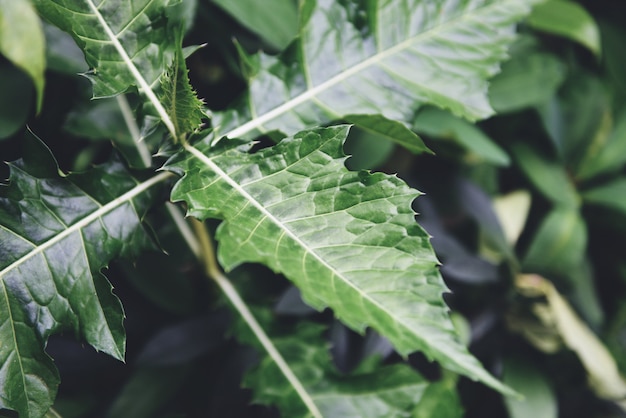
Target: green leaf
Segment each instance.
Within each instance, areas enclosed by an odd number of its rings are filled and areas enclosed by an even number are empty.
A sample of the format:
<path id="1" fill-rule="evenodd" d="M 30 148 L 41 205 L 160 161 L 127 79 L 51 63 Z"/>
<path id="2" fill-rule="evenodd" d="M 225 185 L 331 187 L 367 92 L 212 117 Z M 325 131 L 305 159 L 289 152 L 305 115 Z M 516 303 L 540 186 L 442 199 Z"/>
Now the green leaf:
<path id="1" fill-rule="evenodd" d="M 626 215 L 626 178 L 620 177 L 599 186 L 597 186 L 586 191 L 581 195 L 585 203 L 602 206 L 620 212 L 624 215 Z"/>
<path id="2" fill-rule="evenodd" d="M 45 21 L 43 27 L 46 38 L 46 55 L 47 69 L 70 75 L 74 75 L 88 71 L 89 69 L 82 51 L 76 44 L 70 35 Z"/>
<path id="3" fill-rule="evenodd" d="M 259 35 L 277 49 L 281 50 L 287 46 L 293 39 L 296 35 L 298 30 L 298 18 L 296 1 L 292 0 L 266 0 L 260 5 L 257 0 L 240 0 L 236 1 L 226 0 L 213 0 L 213 2 L 223 9 L 253 32 Z"/>
<path id="4" fill-rule="evenodd" d="M 372 170 L 382 166 L 391 159 L 394 152 L 397 148 L 393 142 L 381 140 L 381 138 L 378 134 L 360 129 L 356 127 L 351 130 L 344 147 L 346 153 L 351 156 L 346 162 L 346 167 L 350 170 Z"/>
<path id="5" fill-rule="evenodd" d="M 140 184 L 117 161 L 95 168 L 87 173 L 60 177 L 57 166 L 46 147 L 36 139 L 28 137 L 25 158 L 11 164 L 10 186 L 0 189 L 0 322 L 0 364 L 4 365 L 0 374 L 0 403 L 6 408 L 17 410 L 24 417 L 41 417 L 52 403 L 58 383 L 58 376 L 53 364 L 43 350 L 50 334 L 68 330 L 83 338 L 96 349 L 107 353 L 120 360 L 124 358 L 125 338 L 122 322 L 124 316 L 119 300 L 113 294 L 111 285 L 100 272 L 112 258 L 135 255 L 141 248 L 153 245 L 139 222 L 152 198 L 151 187 L 167 178 L 162 174 Z"/>
<path id="6" fill-rule="evenodd" d="M 188 71 L 185 61 L 182 46 L 182 29 L 177 32 L 177 47 L 173 63 L 161 79 L 161 84 L 160 99 L 174 125 L 177 137 L 173 139 L 175 142 L 198 130 L 202 122 L 202 118 L 207 118 L 203 111 L 203 102 L 196 95 L 189 82 Z"/>
<path id="7" fill-rule="evenodd" d="M 532 27 L 538 30 L 566 37 L 586 47 L 598 57 L 601 53 L 600 32 L 594 18 L 578 3 L 572 1 L 560 0 L 551 0 L 536 5 L 528 18 L 527 23 Z"/>
<path id="8" fill-rule="evenodd" d="M 98 2 L 94 0 L 33 0 L 40 14 L 46 19 L 66 32 L 70 33 L 84 53 L 86 61 L 93 70 L 85 75 L 93 82 L 94 97 L 108 97 L 125 92 L 130 87 L 138 84 L 130 64 L 139 72 L 148 85 L 154 87 L 167 67 L 171 64 L 174 53 L 167 40 L 175 38 L 167 20 L 167 9 L 170 4 L 176 4 L 177 0 L 141 0 Z M 146 87 L 139 86 L 145 93 Z"/>
<path id="9" fill-rule="evenodd" d="M 552 54 L 543 52 L 523 50 L 502 66 L 502 72 L 492 79 L 489 89 L 489 99 L 493 107 L 498 113 L 513 112 L 525 108 L 546 103 L 555 93 L 566 77 L 566 67 L 560 59 Z"/>
<path id="10" fill-rule="evenodd" d="M 523 261 L 523 266 L 526 271 L 545 273 L 556 273 L 567 277 L 571 271 L 580 267 L 585 255 L 587 244 L 587 231 L 585 223 L 578 211 L 574 209 L 558 207 L 550 212 L 544 219 L 534 237 Z"/>
<path id="11" fill-rule="evenodd" d="M 368 133 L 398 144 L 410 151 L 416 154 L 425 153 L 433 153 L 423 142 L 420 137 L 403 124 L 399 122 L 388 119 L 381 115 L 357 115 L 351 114 L 344 117 L 345 121 L 353 124 L 362 130 Z"/>
<path id="12" fill-rule="evenodd" d="M 407 365 L 402 364 L 380 367 L 371 372 L 342 375 L 334 368 L 329 353 L 320 336 L 323 328 L 315 325 L 303 323 L 291 334 L 272 336 L 272 341 L 303 385 L 313 402 L 324 417 L 352 417 L 357 418 L 406 417 L 423 396 L 431 384 Z M 283 416 L 290 417 L 311 417 L 302 401 L 269 356 L 264 356 L 258 367 L 247 375 L 244 384 L 254 390 L 254 400 L 260 403 L 278 406 Z"/>
<path id="13" fill-rule="evenodd" d="M 520 400 L 506 397 L 505 402 L 510 418 L 526 418 L 530 417 L 557 418 L 558 414 L 557 400 L 554 392 L 547 378 L 531 364 L 526 361 L 510 358 L 504 362 L 504 381 L 519 392 L 524 395 L 524 399 Z"/>
<path id="14" fill-rule="evenodd" d="M 413 126 L 416 131 L 437 138 L 449 138 L 454 140 L 466 149 L 485 161 L 501 166 L 507 166 L 511 163 L 508 154 L 478 128 L 474 125 L 447 112 L 436 108 L 425 108 L 419 112 L 414 121 Z"/>
<path id="15" fill-rule="evenodd" d="M 415 407 L 411 418 L 460 418 L 464 416 L 463 408 L 455 387 L 455 379 L 445 378 L 443 380 L 430 384 L 424 392 L 419 403 Z"/>
<path id="16" fill-rule="evenodd" d="M 33 87 L 27 75 L 9 63 L 0 61 L 0 91 L 2 92 L 0 96 L 0 140 L 16 134 L 19 130 L 24 128 L 31 109 Z"/>
<path id="17" fill-rule="evenodd" d="M 499 64 L 506 56 L 506 48 L 513 38 L 515 25 L 528 11 L 533 0 L 477 1 L 460 4 L 450 0 L 431 2 L 417 1 L 372 1 L 365 14 L 367 27 L 359 27 L 349 20 L 350 14 L 341 2 L 329 0 L 307 0 L 302 2 L 300 36 L 278 58 L 261 54 L 255 57 L 243 57 L 250 69 L 249 90 L 232 110 L 214 115 L 214 126 L 230 137 L 255 136 L 266 131 L 279 130 L 292 134 L 301 129 L 340 119 L 347 114 L 381 114 L 390 119 L 411 123 L 417 107 L 427 102 L 450 110 L 455 114 L 473 120 L 487 117 L 493 113 L 486 96 L 487 80 L 499 71 Z"/>
<path id="18" fill-rule="evenodd" d="M 580 202 L 580 198 L 573 183 L 568 174 L 563 166 L 541 155 L 533 148 L 527 144 L 519 142 L 512 145 L 512 152 L 516 161 L 521 169 L 535 187 L 548 199 L 557 204 L 573 208 L 579 207 Z"/>
<path id="19" fill-rule="evenodd" d="M 28 75 L 34 84 L 37 96 L 37 111 L 40 110 L 43 102 L 45 61 L 45 41 L 41 22 L 29 0 L 0 0 L 0 53 Z"/>
<path id="20" fill-rule="evenodd" d="M 604 130 L 604 126 L 612 113 L 608 92 L 604 81 L 592 73 L 578 69 L 571 72 L 563 85 L 559 88 L 558 95 L 543 105 L 537 105 L 543 123 L 555 146 L 559 157 L 564 161 L 577 173 L 577 166 L 581 160 L 585 159 L 588 153 L 594 153 L 595 141 L 598 134 Z"/>
<path id="21" fill-rule="evenodd" d="M 300 132 L 275 146 L 252 154 L 246 152 L 252 144 L 224 139 L 211 149 L 209 137 L 196 148 L 189 146 L 165 165 L 167 169 L 184 176 L 172 190 L 172 201 L 187 201 L 189 214 L 200 219 L 217 218 L 224 220 L 216 232 L 220 264 L 228 271 L 245 262 L 260 262 L 285 275 L 299 287 L 306 302 L 318 310 L 331 306 L 338 318 L 353 329 L 361 331 L 370 326 L 389 339 L 402 356 L 420 349 L 428 358 L 437 360 L 445 367 L 483 382 L 503 392 L 508 391 L 479 364 L 458 341 L 441 294 L 447 290 L 438 271 L 437 264 L 427 233 L 415 223 L 411 202 L 419 194 L 396 177 L 380 173 L 350 172 L 344 167 L 343 142 L 347 134 L 346 126 Z"/>
<path id="22" fill-rule="evenodd" d="M 626 112 L 623 111 L 616 116 L 615 126 L 608 133 L 603 130 L 601 126 L 594 138 L 594 142 L 589 146 L 578 169 L 577 176 L 584 179 L 591 178 L 600 174 L 605 174 L 621 170 L 626 160 Z M 612 125 L 612 122 L 607 125 Z"/>

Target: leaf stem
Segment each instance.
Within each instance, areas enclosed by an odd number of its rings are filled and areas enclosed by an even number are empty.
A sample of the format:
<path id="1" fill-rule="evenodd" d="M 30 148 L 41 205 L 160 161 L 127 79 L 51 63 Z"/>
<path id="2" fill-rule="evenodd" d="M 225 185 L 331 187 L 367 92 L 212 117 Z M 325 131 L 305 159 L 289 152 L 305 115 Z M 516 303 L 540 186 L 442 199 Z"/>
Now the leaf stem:
<path id="1" fill-rule="evenodd" d="M 201 249 L 201 258 L 205 265 L 205 273 L 215 281 L 250 328 L 268 354 L 276 364 L 297 393 L 314 418 L 324 418 L 311 397 L 298 378 L 294 373 L 256 319 L 228 278 L 221 272 L 216 258 L 213 244 L 208 232 L 203 223 L 191 217 L 192 226 Z"/>
<path id="2" fill-rule="evenodd" d="M 182 236 L 185 241 L 194 254 L 198 259 L 202 259 L 202 250 L 198 241 L 198 240 L 191 229 L 188 223 L 187 223 L 178 207 L 174 203 L 166 202 L 166 208 L 171 217 Z"/>
<path id="3" fill-rule="evenodd" d="M 149 168 L 152 164 L 152 156 L 145 142 L 142 140 L 141 133 L 137 125 L 135 117 L 126 97 L 124 94 L 116 95 L 117 102 L 122 114 L 127 127 L 131 135 L 134 144 L 141 158 L 144 168 Z"/>

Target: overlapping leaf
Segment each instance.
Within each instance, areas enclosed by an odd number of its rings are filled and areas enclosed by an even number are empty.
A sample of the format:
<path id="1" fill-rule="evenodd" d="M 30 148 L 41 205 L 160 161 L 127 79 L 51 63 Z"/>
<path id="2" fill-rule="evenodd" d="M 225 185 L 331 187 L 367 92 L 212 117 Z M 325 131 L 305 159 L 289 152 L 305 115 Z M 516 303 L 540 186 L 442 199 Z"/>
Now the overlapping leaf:
<path id="1" fill-rule="evenodd" d="M 122 322 L 124 316 L 120 302 L 111 292 L 112 286 L 99 272 L 112 258 L 132 255 L 152 242 L 139 222 L 152 198 L 151 187 L 168 177 L 162 174 L 142 183 L 137 182 L 118 161 L 99 167 L 85 174 L 60 177 L 55 163 L 43 144 L 32 138 L 27 147 L 28 152 L 23 159 L 11 164 L 10 185 L 0 191 L 0 407 L 15 409 L 24 417 L 41 417 L 52 404 L 58 383 L 58 374 L 51 360 L 44 352 L 45 341 L 52 334 L 66 329 L 83 338 L 95 348 L 119 359 L 124 359 L 125 335 Z"/>
<path id="2" fill-rule="evenodd" d="M 411 409 L 419 402 L 430 383 L 405 364 L 382 367 L 370 372 L 342 375 L 334 368 L 328 350 L 320 336 L 323 330 L 319 326 L 301 324 L 297 330 L 287 335 L 274 336 L 272 340 L 304 387 L 312 402 L 324 417 L 353 417 L 357 418 L 402 417 L 410 416 Z M 278 406 L 283 416 L 296 417 L 310 417 L 311 415 L 293 388 L 284 377 L 272 359 L 268 356 L 263 358 L 258 367 L 247 376 L 244 384 L 253 389 L 256 402 Z"/>
<path id="3" fill-rule="evenodd" d="M 307 0 L 301 3 L 301 27 L 299 37 L 284 53 L 277 57 L 262 55 L 244 58 L 246 70 L 250 75 L 249 90 L 233 110 L 215 116 L 215 126 L 230 136 L 235 137 L 278 129 L 290 134 L 304 128 L 321 124 L 348 114 L 382 114 L 391 119 L 410 122 L 417 108 L 424 103 L 434 104 L 472 120 L 489 116 L 492 112 L 486 97 L 487 80 L 499 70 L 499 63 L 506 57 L 505 50 L 513 35 L 515 23 L 527 13 L 533 0 L 503 0 L 371 1 L 362 13 L 350 13 L 342 2 L 330 0 Z"/>
<path id="4" fill-rule="evenodd" d="M 396 177 L 380 173 L 350 172 L 345 168 L 342 148 L 348 129 L 344 126 L 302 132 L 270 148 L 249 155 L 246 142 L 224 140 L 211 149 L 208 138 L 196 148 L 188 146 L 186 152 L 178 154 L 165 167 L 185 177 L 174 186 L 171 199 L 187 201 L 190 215 L 203 219 L 210 217 L 224 219 L 217 232 L 219 262 L 228 270 L 244 262 L 260 262 L 286 275 L 299 287 L 306 302 L 319 310 L 329 306 L 344 323 L 360 332 L 369 325 L 389 339 L 400 353 L 405 354 L 419 350 L 448 368 L 502 390 L 502 385 L 484 370 L 457 340 L 441 295 L 446 289 L 437 269 L 437 261 L 426 233 L 415 221 L 410 202 L 419 194 Z"/>
<path id="5" fill-rule="evenodd" d="M 138 82 L 129 65 L 130 61 L 148 84 L 153 86 L 173 60 L 174 45 L 165 41 L 174 38 L 172 25 L 168 25 L 167 14 L 168 6 L 179 2 L 175 0 L 145 0 L 115 1 L 91 0 L 35 0 L 35 4 L 42 16 L 73 36 L 83 51 L 87 62 L 93 70 L 86 75 L 93 81 L 94 97 L 104 97 L 122 93 Z"/>

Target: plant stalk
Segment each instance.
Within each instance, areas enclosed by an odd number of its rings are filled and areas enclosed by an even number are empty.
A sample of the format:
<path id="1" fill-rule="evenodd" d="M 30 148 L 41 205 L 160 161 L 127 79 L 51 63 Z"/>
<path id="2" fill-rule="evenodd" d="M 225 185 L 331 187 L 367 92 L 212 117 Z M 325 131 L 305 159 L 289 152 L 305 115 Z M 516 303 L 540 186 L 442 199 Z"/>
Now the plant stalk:
<path id="1" fill-rule="evenodd" d="M 228 278 L 222 272 L 216 258 L 213 244 L 208 232 L 203 223 L 191 217 L 192 226 L 201 249 L 201 258 L 205 266 L 205 274 L 215 281 L 250 328 L 263 347 L 282 372 L 285 377 L 296 391 L 314 418 L 323 418 L 323 416 L 307 391 L 272 342 Z"/>

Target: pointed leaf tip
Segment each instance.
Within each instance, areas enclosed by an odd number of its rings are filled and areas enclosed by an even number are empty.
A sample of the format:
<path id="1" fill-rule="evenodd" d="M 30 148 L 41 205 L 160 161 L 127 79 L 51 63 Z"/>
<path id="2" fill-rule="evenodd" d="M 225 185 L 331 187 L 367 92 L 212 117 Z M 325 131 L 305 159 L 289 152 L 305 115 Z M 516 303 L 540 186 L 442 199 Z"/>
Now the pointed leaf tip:
<path id="1" fill-rule="evenodd" d="M 17 411 L 24 417 L 42 417 L 53 402 L 59 381 L 58 372 L 44 350 L 48 336 L 63 330 L 71 331 L 83 338 L 96 349 L 123 361 L 125 348 L 124 316 L 120 302 L 113 294 L 111 285 L 99 272 L 113 258 L 135 254 L 139 249 L 151 247 L 151 241 L 141 225 L 141 218 L 155 195 L 150 188 L 169 177 L 165 172 L 143 183 L 134 179 L 118 161 L 95 168 L 89 172 L 61 177 L 46 147 L 31 136 L 32 146 L 26 147 L 27 157 L 12 164 L 8 186 L 0 193 L 0 365 L 0 397 L 3 406 Z"/>
<path id="2" fill-rule="evenodd" d="M 427 234 L 415 221 L 411 203 L 418 193 L 396 177 L 381 173 L 351 172 L 345 168 L 342 146 L 348 131 L 347 126 L 307 130 L 285 139 L 275 146 L 251 154 L 237 146 L 237 142 L 221 141 L 219 147 L 211 147 L 206 143 L 190 146 L 170 160 L 165 168 L 185 175 L 172 190 L 172 201 L 187 201 L 191 214 L 201 219 L 209 217 L 223 219 L 216 236 L 219 243 L 218 256 L 223 267 L 229 270 L 245 262 L 260 262 L 284 274 L 299 287 L 306 302 L 317 309 L 331 307 L 338 318 L 359 332 L 369 325 L 389 339 L 402 355 L 419 350 L 445 367 L 483 382 L 503 392 L 511 392 L 488 373 L 458 340 L 442 297 L 447 289 L 438 271 L 438 263 Z"/>

